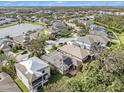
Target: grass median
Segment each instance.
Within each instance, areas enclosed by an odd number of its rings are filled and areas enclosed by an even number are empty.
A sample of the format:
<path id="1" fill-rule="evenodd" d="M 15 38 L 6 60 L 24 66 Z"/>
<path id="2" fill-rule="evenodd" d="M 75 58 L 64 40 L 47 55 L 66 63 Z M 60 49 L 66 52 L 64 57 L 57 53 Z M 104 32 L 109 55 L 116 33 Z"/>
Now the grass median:
<path id="1" fill-rule="evenodd" d="M 24 85 L 22 81 L 17 78 L 16 80 L 15 78 L 15 81 L 20 88 L 23 92 L 29 92 L 28 88 Z"/>

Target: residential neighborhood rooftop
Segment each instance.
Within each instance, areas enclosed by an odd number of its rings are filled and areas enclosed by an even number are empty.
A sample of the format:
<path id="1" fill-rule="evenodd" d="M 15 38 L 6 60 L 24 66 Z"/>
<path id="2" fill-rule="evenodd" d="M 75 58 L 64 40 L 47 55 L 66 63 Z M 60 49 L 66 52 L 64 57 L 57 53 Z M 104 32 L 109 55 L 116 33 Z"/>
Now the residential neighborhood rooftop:
<path id="1" fill-rule="evenodd" d="M 16 63 L 15 66 L 17 68 L 31 81 L 33 81 L 37 78 L 43 74 L 39 71 L 41 70 L 49 66 L 48 65 L 47 63 L 46 63 L 40 59 L 34 56 L 35 57 L 29 58 L 29 59 L 22 62 Z"/>
<path id="2" fill-rule="evenodd" d="M 63 52 L 64 52 L 71 55 L 76 57 L 80 59 L 84 59 L 86 56 L 90 55 L 90 54 L 89 50 L 82 48 L 78 46 L 72 45 L 65 45 L 62 47 L 58 48 L 58 51 Z"/>
<path id="3" fill-rule="evenodd" d="M 3 72 L 1 72 L 0 75 L 0 92 L 21 92 L 20 88 L 18 87 L 14 81 L 7 73 Z"/>

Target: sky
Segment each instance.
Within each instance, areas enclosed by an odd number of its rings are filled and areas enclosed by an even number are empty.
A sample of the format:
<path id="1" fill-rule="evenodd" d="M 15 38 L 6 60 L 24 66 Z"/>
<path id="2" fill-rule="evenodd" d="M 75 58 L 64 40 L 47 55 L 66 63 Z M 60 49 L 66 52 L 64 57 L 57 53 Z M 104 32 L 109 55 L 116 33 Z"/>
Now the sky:
<path id="1" fill-rule="evenodd" d="M 124 6 L 124 1 L 0 1 L 0 6 Z"/>

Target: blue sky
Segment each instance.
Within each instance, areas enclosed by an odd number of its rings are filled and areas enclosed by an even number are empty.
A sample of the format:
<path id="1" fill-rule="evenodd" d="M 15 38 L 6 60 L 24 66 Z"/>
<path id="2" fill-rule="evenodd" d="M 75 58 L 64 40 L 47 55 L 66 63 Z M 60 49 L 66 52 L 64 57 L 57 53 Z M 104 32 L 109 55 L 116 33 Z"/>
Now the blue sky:
<path id="1" fill-rule="evenodd" d="M 0 1 L 0 6 L 124 6 L 124 1 Z"/>

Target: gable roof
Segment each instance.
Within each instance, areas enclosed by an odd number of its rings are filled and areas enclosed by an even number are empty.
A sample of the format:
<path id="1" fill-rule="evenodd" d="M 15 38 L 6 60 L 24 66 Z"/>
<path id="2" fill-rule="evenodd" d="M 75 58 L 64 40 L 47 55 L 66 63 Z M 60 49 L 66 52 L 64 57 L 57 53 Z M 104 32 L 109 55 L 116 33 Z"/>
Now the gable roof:
<path id="1" fill-rule="evenodd" d="M 90 44 L 94 43 L 95 41 L 87 36 L 83 36 L 85 37 L 81 37 L 77 38 L 77 41 L 80 42 Z"/>
<path id="2" fill-rule="evenodd" d="M 107 37 L 95 35 L 85 35 L 87 36 L 77 38 L 77 41 L 84 43 L 86 43 L 90 45 L 96 42 L 99 42 L 103 44 L 106 44 L 109 40 Z"/>
<path id="3" fill-rule="evenodd" d="M 45 68 L 49 66 L 49 65 L 42 60 L 34 56 L 35 57 L 29 58 L 29 59 L 22 62 L 20 62 L 16 64 L 15 63 L 15 67 L 23 73 L 27 78 L 28 79 L 31 81 L 33 81 L 39 77 L 42 76 L 42 72 L 41 71 Z"/>
<path id="4" fill-rule="evenodd" d="M 53 65 L 58 69 L 62 71 L 66 71 L 68 69 L 68 65 L 66 64 L 70 64 L 69 65 L 72 63 L 68 62 L 70 63 L 66 62 L 64 62 L 65 59 L 69 57 L 63 56 L 63 54 L 61 52 L 55 51 L 47 55 L 43 55 L 42 58 L 43 59 Z"/>
<path id="5" fill-rule="evenodd" d="M 59 48 L 58 51 L 66 53 L 71 55 L 72 56 L 73 56 L 82 60 L 88 56 L 89 55 L 90 55 L 89 51 L 86 49 L 82 48 L 78 46 L 72 45 L 64 45 L 64 46 Z"/>

